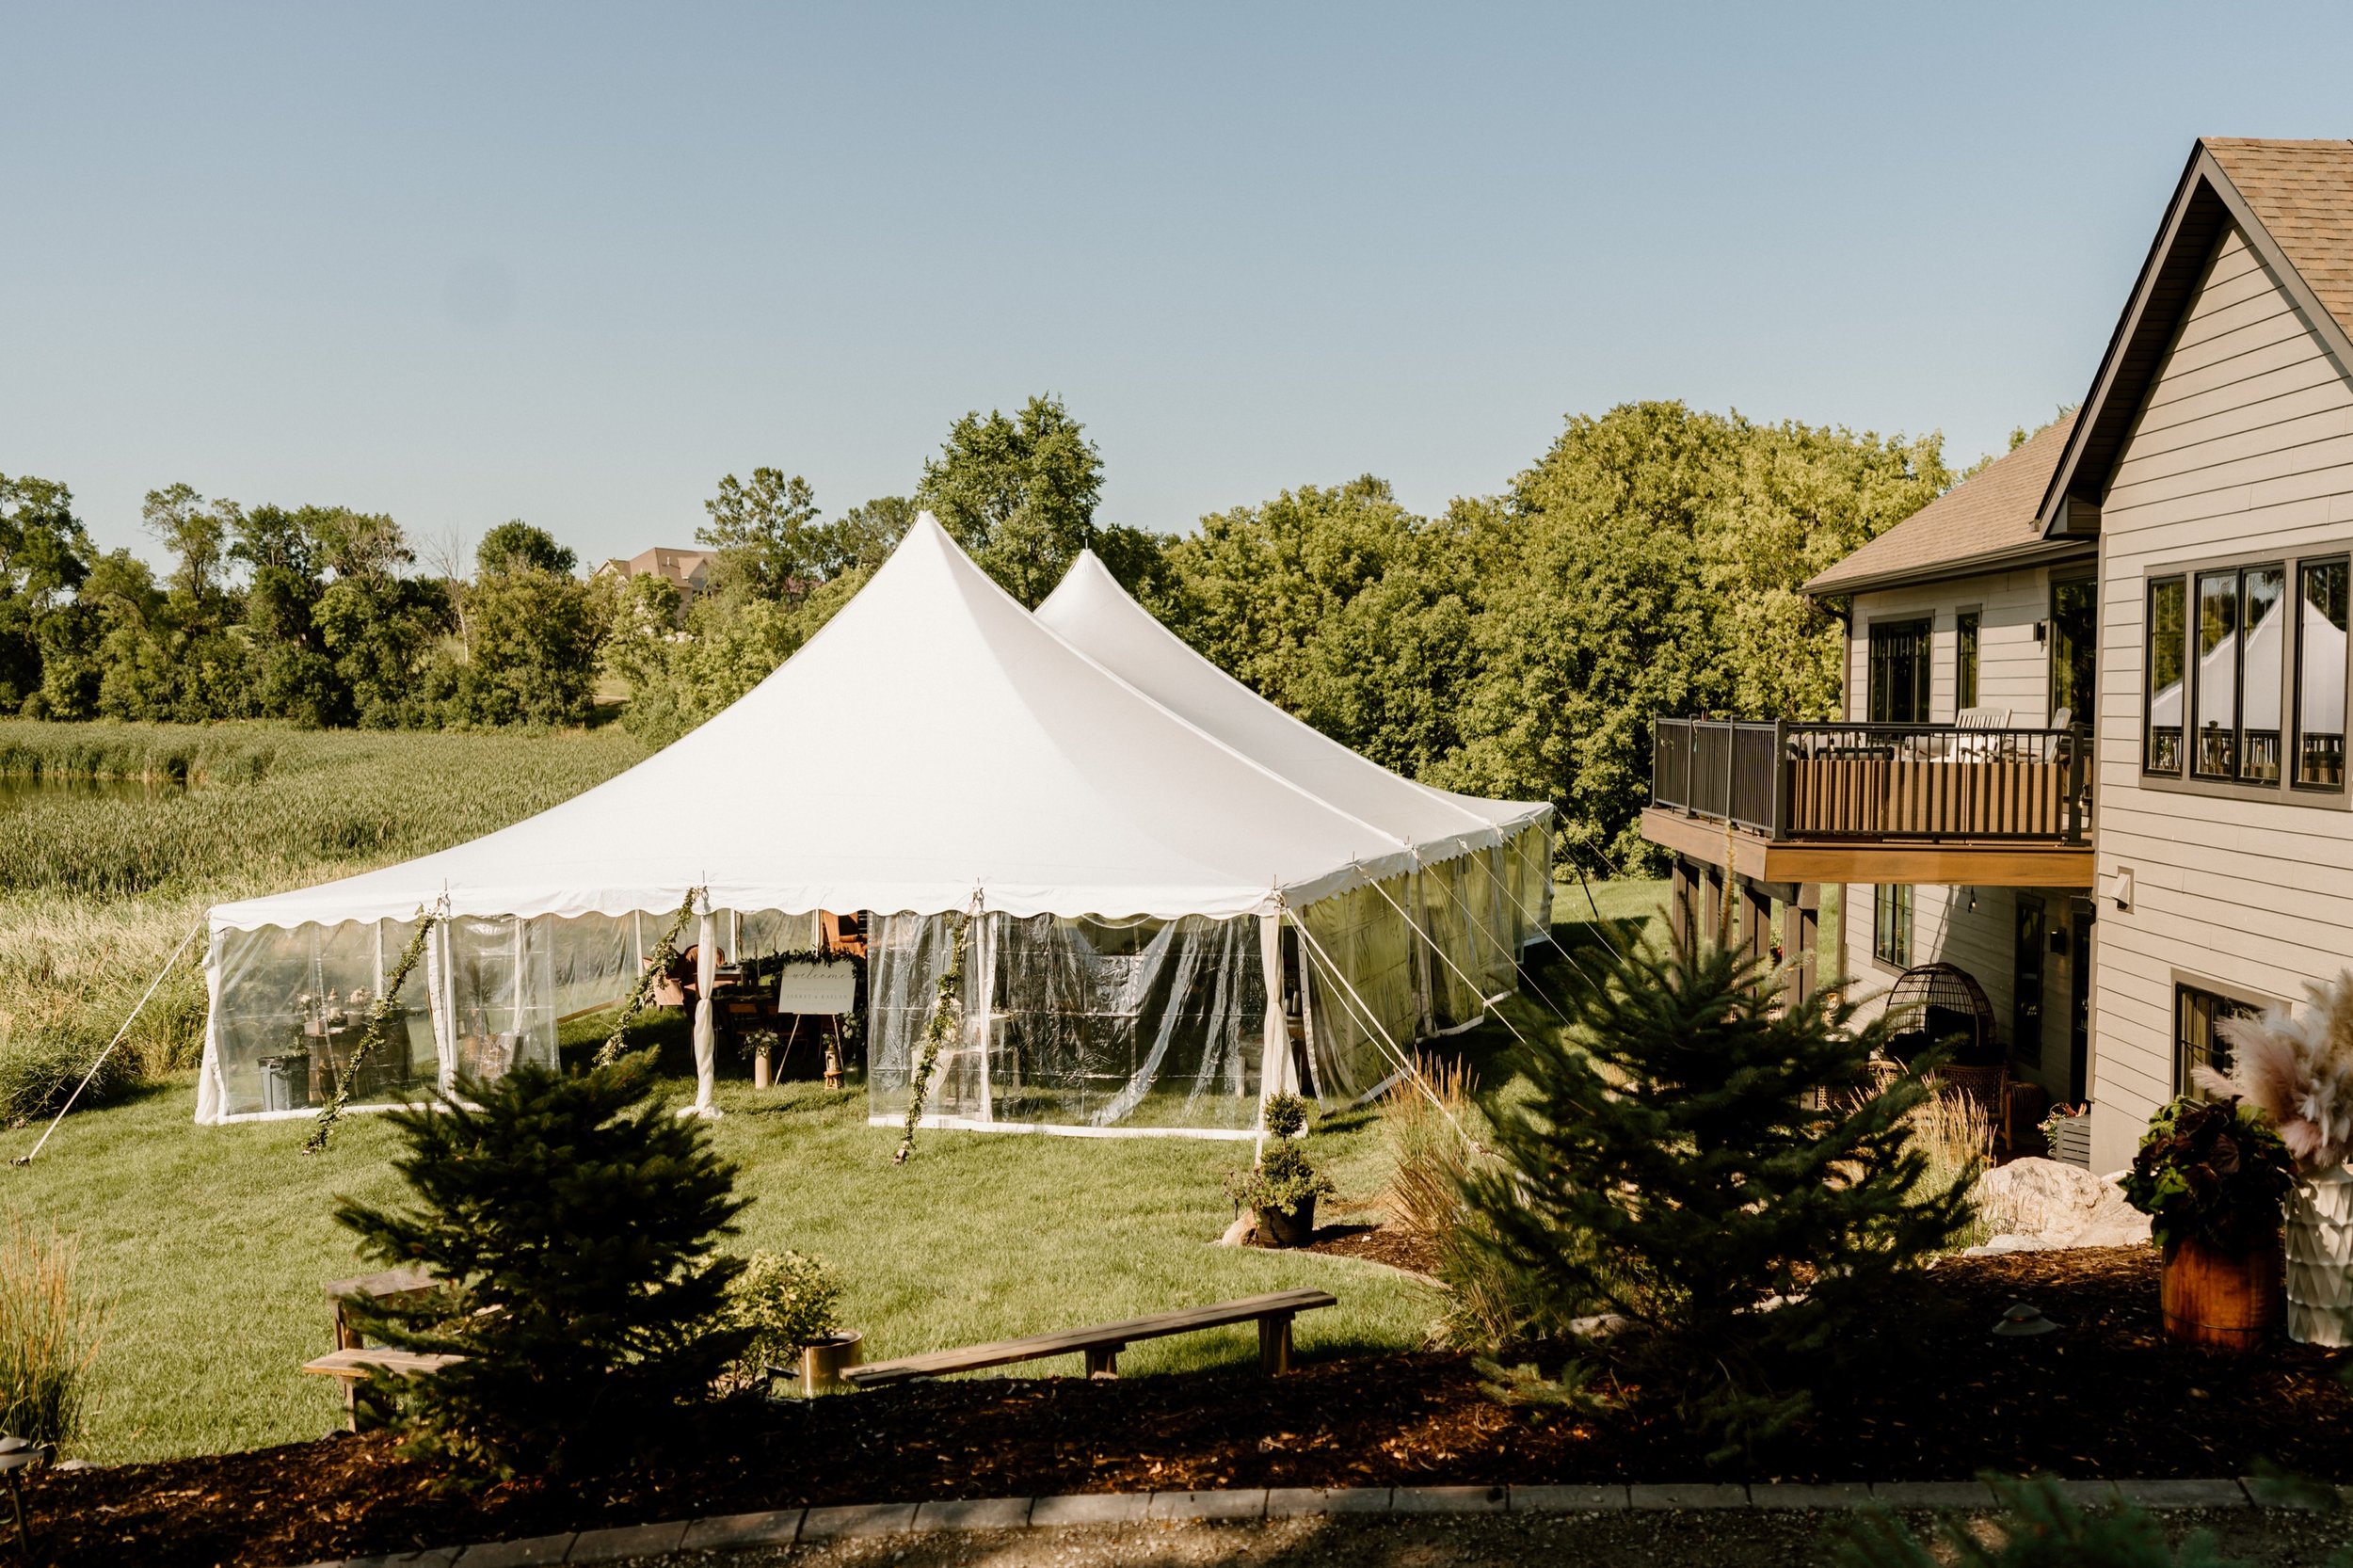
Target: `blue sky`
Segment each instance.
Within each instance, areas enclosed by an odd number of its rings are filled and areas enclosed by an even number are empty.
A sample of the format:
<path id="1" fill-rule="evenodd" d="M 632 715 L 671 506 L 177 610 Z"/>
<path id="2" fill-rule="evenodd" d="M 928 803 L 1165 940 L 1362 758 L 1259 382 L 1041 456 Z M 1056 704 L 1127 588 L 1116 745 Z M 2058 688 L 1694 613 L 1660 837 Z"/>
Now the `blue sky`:
<path id="1" fill-rule="evenodd" d="M 1167 530 L 1295 485 L 1379 472 L 1417 509 L 1498 488 L 1543 452 L 1566 415 L 1646 396 L 1881 431 L 1941 429 L 1961 461 L 2082 394 L 2195 135 L 2353 136 L 2353 7 L 1476 7 L 112 6 L 0 7 L 0 471 L 65 479 L 102 544 L 136 544 L 142 491 L 177 479 L 241 502 L 335 502 L 392 512 L 417 536 L 473 536 L 512 516 L 541 522 L 590 558 L 688 540 L 719 474 L 768 463 L 808 475 L 827 511 L 909 488 L 954 416 L 1053 390 L 1087 425 L 1108 463 L 1104 519 Z"/>

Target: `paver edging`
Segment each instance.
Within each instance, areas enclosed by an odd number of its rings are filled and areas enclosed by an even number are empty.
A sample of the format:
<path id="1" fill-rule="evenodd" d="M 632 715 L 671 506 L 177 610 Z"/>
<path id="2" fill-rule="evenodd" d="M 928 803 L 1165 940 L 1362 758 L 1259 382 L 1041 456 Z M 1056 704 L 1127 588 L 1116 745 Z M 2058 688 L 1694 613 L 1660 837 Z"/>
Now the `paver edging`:
<path id="1" fill-rule="evenodd" d="M 401 1554 L 318 1562 L 308 1568 L 373 1568 L 379 1563 L 452 1563 L 456 1568 L 523 1568 L 526 1564 L 614 1561 L 629 1554 L 792 1544 L 845 1535 L 1112 1526 L 1122 1528 L 1342 1514 L 1414 1517 L 1685 1510 L 1833 1511 L 1861 1507 L 1986 1511 L 2000 1506 L 1984 1481 L 1947 1482 L 1725 1483 L 1481 1485 L 1347 1488 L 1246 1488 L 1171 1492 L 1068 1494 L 1032 1498 L 944 1499 L 783 1510 L 614 1528 Z M 2068 1495 L 2083 1506 L 2130 1505 L 2151 1510 L 2297 1506 L 2291 1501 L 2265 1502 L 2244 1477 L 2206 1480 L 2059 1480 Z"/>

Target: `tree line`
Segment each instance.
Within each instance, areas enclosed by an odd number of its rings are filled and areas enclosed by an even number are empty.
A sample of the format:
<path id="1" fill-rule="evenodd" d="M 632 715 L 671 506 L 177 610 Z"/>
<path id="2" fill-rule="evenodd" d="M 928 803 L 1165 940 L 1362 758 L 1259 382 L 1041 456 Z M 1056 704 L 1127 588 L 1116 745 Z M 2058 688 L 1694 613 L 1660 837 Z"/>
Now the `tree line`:
<path id="1" fill-rule="evenodd" d="M 1499 492 L 1417 516 L 1369 474 L 1210 515 L 1192 534 L 1165 535 L 1099 521 L 1101 454 L 1060 400 L 1040 395 L 1019 408 L 959 418 L 907 495 L 875 498 L 827 520 L 805 479 L 767 466 L 720 480 L 696 541 L 714 552 L 706 589 L 682 608 L 677 586 L 657 577 L 582 579 L 574 553 L 521 520 L 489 531 L 470 564 L 424 571 L 394 519 L 337 506 L 242 506 L 175 485 L 149 493 L 144 519 L 174 562 L 165 579 L 129 551 L 96 552 L 60 483 L 0 476 L 0 711 L 57 718 L 273 718 L 317 726 L 417 727 L 587 722 L 600 678 L 629 693 L 621 722 L 653 744 L 671 740 L 734 700 L 799 648 L 868 578 L 924 508 L 1013 596 L 1034 607 L 1087 548 L 1176 632 L 1255 690 L 1387 767 L 1446 789 L 1556 804 L 1565 850 L 1594 869 L 1637 869 L 1647 860 L 1635 821 L 1647 793 L 1651 714 L 1712 709 L 1794 718 L 1832 716 L 1840 690 L 1841 629 L 1797 591 L 1803 581 L 1910 514 L 1953 483 L 1938 437 L 1880 436 L 1645 401 L 1568 420 L 1551 447 Z"/>

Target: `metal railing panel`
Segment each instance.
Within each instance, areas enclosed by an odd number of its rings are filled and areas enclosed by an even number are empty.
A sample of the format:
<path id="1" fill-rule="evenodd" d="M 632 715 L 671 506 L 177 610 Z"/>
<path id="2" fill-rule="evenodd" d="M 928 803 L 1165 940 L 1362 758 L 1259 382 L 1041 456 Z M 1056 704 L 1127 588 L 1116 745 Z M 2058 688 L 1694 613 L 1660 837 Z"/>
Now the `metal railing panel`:
<path id="1" fill-rule="evenodd" d="M 2052 841 L 2078 844 L 2089 841 L 2092 776 L 2089 728 L 1961 728 L 1951 725 L 1780 724 L 1759 721 L 1659 718 L 1654 726 L 1654 801 L 1697 816 L 1735 824 L 1774 839 Z"/>

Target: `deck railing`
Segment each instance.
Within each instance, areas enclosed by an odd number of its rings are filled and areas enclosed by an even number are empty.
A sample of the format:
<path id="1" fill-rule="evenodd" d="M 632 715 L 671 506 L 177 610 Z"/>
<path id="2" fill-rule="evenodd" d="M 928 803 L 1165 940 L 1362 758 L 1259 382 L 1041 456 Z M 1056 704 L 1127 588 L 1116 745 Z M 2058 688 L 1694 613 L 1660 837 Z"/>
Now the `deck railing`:
<path id="1" fill-rule="evenodd" d="M 1821 724 L 1661 717 L 1654 720 L 1653 804 L 1753 830 L 1774 840 L 2043 840 L 2078 844 L 2089 842 L 2091 764 L 2089 728 L 1988 728 L 1936 725 Z"/>

